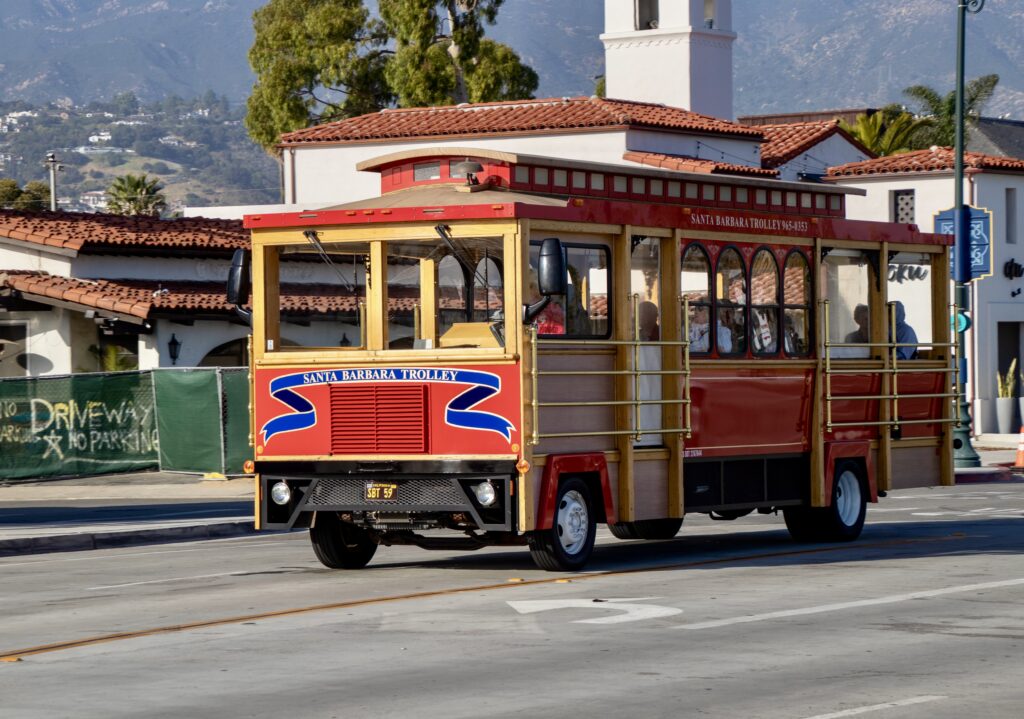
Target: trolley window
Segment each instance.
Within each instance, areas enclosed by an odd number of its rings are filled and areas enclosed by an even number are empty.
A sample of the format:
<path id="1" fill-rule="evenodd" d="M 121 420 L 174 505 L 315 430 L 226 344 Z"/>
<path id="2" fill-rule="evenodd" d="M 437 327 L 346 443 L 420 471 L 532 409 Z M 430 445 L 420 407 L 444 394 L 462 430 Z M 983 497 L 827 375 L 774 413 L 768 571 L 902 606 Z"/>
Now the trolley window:
<path id="1" fill-rule="evenodd" d="M 710 314 L 711 306 L 710 283 L 711 270 L 706 251 L 700 245 L 690 245 L 684 252 L 681 268 L 681 292 L 684 299 L 689 300 L 689 337 L 691 354 L 705 354 L 710 352 L 712 340 L 710 330 Z"/>
<path id="2" fill-rule="evenodd" d="M 932 299 L 931 256 L 925 253 L 901 252 L 889 258 L 887 295 L 889 302 L 896 302 L 896 316 L 897 324 L 896 341 L 904 344 L 919 343 L 919 347 L 899 347 L 898 351 L 900 360 L 930 355 L 930 350 L 925 348 L 932 342 Z M 886 317 L 887 324 L 890 319 L 888 311 Z M 940 262 L 943 256 L 936 255 Z"/>
<path id="3" fill-rule="evenodd" d="M 565 248 L 568 280 L 566 297 L 554 297 L 536 320 L 539 336 L 561 336 L 584 339 L 606 339 L 610 334 L 609 282 L 610 252 L 606 246 L 562 243 Z M 540 297 L 537 281 L 537 270 L 540 246 L 540 242 L 531 241 L 529 275 L 524 285 L 526 289 L 525 303 L 536 302 Z"/>
<path id="4" fill-rule="evenodd" d="M 810 354 L 811 303 L 810 272 L 808 262 L 802 253 L 794 250 L 786 259 L 783 277 L 784 326 L 783 333 L 785 354 L 789 356 L 806 356 Z"/>
<path id="5" fill-rule="evenodd" d="M 739 252 L 733 248 L 723 250 L 719 258 L 716 273 L 716 347 L 719 355 L 740 355 L 746 352 L 746 324 L 747 291 L 745 267 Z"/>
<path id="6" fill-rule="evenodd" d="M 778 270 L 775 258 L 770 250 L 762 249 L 755 254 L 751 273 L 751 345 L 755 355 L 775 355 L 778 351 L 778 329 L 779 307 L 778 293 L 779 287 Z"/>
<path id="7" fill-rule="evenodd" d="M 829 342 L 849 345 L 865 345 L 861 347 L 853 346 L 832 348 L 831 355 L 836 358 L 866 358 L 872 355 L 870 345 L 871 337 L 869 297 L 871 272 L 868 259 L 864 252 L 857 250 L 836 249 L 831 251 L 824 259 L 821 266 L 823 295 L 829 302 Z"/>

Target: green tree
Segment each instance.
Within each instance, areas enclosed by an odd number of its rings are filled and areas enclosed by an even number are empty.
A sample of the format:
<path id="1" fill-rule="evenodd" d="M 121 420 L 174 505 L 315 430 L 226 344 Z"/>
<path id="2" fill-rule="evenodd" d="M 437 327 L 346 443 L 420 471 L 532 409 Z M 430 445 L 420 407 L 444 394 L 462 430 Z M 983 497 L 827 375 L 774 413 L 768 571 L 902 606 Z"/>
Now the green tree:
<path id="1" fill-rule="evenodd" d="M 245 123 L 251 137 L 265 148 L 273 147 L 281 133 L 303 128 L 316 121 L 354 116 L 375 111 L 392 103 L 393 96 L 384 79 L 384 67 L 389 56 L 386 46 L 389 38 L 382 24 L 371 19 L 361 0 L 272 0 L 254 13 L 255 40 L 249 54 L 249 62 L 258 78 L 247 104 Z"/>
<path id="2" fill-rule="evenodd" d="M 522 62 L 517 54 L 507 46 L 485 39 L 485 25 L 494 25 L 502 0 L 379 0 L 381 16 L 396 44 L 395 55 L 384 72 L 402 107 L 469 102 L 482 102 L 530 98 L 538 85 L 537 74 Z"/>
<path id="3" fill-rule="evenodd" d="M 138 175 L 127 174 L 116 178 L 107 191 L 108 199 L 108 211 L 112 213 L 131 216 L 147 216 L 158 217 L 166 207 L 166 201 L 158 179 L 149 179 L 146 174 Z"/>
<path id="4" fill-rule="evenodd" d="M 0 179 L 0 209 L 12 209 L 16 201 L 23 193 L 16 180 L 8 178 Z"/>
<path id="5" fill-rule="evenodd" d="M 111 103 L 116 113 L 121 116 L 127 116 L 137 114 L 140 108 L 140 103 L 136 96 L 132 91 L 119 94 L 114 97 Z"/>
<path id="6" fill-rule="evenodd" d="M 897 105 L 888 105 L 869 116 L 865 113 L 859 114 L 852 125 L 840 119 L 840 127 L 849 133 L 868 149 L 880 156 L 884 156 L 907 152 L 915 148 L 915 138 L 931 128 L 932 120 L 928 118 L 917 118 Z"/>
<path id="7" fill-rule="evenodd" d="M 503 0 L 379 0 L 380 19 L 371 18 L 362 0 L 271 0 L 254 14 L 255 40 L 248 57 L 258 79 L 247 104 L 246 126 L 251 137 L 265 148 L 273 147 L 281 133 L 306 127 L 310 124 L 373 112 L 397 102 L 402 107 L 531 98 L 539 82 L 536 74 L 511 48 L 483 37 L 485 25 L 493 24 Z"/>
<path id="8" fill-rule="evenodd" d="M 930 87 L 918 84 L 905 89 L 903 94 L 920 104 L 921 114 L 932 119 L 933 123 L 929 130 L 918 135 L 918 149 L 933 145 L 944 146 L 953 146 L 955 141 L 956 113 L 956 95 L 955 90 L 943 96 Z M 964 97 L 965 119 L 965 139 L 970 123 L 978 120 L 984 107 L 992 97 L 999 80 L 998 74 L 990 74 L 972 80 L 966 83 Z"/>
<path id="9" fill-rule="evenodd" d="M 50 194 L 49 187 L 46 182 L 34 181 L 28 182 L 23 188 L 19 188 L 14 180 L 0 180 L 0 206 L 22 211 L 40 211 L 49 209 L 50 203 Z"/>

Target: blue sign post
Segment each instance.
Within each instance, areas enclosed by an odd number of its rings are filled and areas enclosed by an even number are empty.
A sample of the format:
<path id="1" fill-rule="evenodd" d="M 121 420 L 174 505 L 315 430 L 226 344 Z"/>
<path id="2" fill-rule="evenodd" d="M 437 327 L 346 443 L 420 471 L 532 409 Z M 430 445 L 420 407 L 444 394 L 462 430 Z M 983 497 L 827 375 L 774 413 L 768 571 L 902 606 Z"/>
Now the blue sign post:
<path id="1" fill-rule="evenodd" d="M 970 281 L 993 275 L 993 264 L 991 246 L 992 213 L 986 209 L 967 206 L 969 234 L 969 252 L 970 274 L 964 281 Z M 934 224 L 934 233 L 955 235 L 955 209 L 947 209 L 935 215 Z M 955 263 L 955 251 L 950 261 Z"/>

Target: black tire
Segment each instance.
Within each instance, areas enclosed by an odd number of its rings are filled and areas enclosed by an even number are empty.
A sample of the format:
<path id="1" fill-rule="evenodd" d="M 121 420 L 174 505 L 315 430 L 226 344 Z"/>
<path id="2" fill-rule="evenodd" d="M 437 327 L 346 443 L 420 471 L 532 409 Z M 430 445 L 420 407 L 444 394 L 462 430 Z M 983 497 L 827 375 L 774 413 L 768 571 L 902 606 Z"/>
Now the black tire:
<path id="1" fill-rule="evenodd" d="M 586 484 L 578 478 L 570 478 L 560 483 L 552 528 L 540 530 L 528 534 L 528 542 L 532 558 L 539 568 L 549 571 L 579 571 L 585 566 L 592 552 L 596 533 L 596 523 L 591 494 Z"/>
<path id="2" fill-rule="evenodd" d="M 324 566 L 334 569 L 361 569 L 369 563 L 377 549 L 377 544 L 365 530 L 350 523 L 342 522 L 335 513 L 325 512 L 318 512 L 310 529 L 310 538 L 316 556 Z"/>
<path id="3" fill-rule="evenodd" d="M 833 479 L 831 503 L 828 507 L 820 508 L 797 507 L 784 509 L 784 516 L 788 530 L 794 540 L 804 542 L 841 542 L 854 540 L 860 536 L 866 517 L 868 489 L 860 464 L 850 461 L 841 461 L 836 464 Z"/>
<path id="4" fill-rule="evenodd" d="M 615 538 L 624 539 L 665 540 L 674 538 L 679 531 L 683 522 L 683 518 L 666 518 L 662 519 L 641 520 L 633 522 L 627 522 L 609 525 L 609 529 Z"/>

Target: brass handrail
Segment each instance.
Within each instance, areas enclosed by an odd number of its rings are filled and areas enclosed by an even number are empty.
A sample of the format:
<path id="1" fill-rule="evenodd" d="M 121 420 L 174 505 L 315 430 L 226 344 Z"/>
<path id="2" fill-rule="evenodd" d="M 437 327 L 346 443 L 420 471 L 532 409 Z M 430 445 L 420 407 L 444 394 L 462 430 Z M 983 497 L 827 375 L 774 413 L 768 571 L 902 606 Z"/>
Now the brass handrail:
<path id="1" fill-rule="evenodd" d="M 639 295 L 633 293 L 631 300 L 634 316 L 632 340 L 539 338 L 536 324 L 527 328 L 531 362 L 529 399 L 532 419 L 532 430 L 529 440 L 530 445 L 538 445 L 541 439 L 568 437 L 608 436 L 630 435 L 637 439 L 647 434 L 683 434 L 687 438 L 692 437 L 689 338 L 689 300 L 683 299 L 684 320 L 683 327 L 685 340 L 640 340 Z M 544 377 L 564 377 L 598 376 L 607 377 L 625 376 L 633 378 L 633 398 L 625 400 L 546 402 L 539 401 L 539 378 Z M 539 408 L 544 407 L 595 407 L 600 406 L 632 406 L 631 429 L 597 431 L 541 433 L 539 427 Z M 631 348 L 631 369 L 589 370 L 540 370 L 538 364 L 539 348 L 552 346 L 607 347 L 621 346 Z M 683 396 L 679 398 L 644 400 L 640 398 L 640 379 L 645 376 L 680 376 L 684 378 Z M 640 408 L 644 405 L 681 405 L 684 409 L 684 426 L 665 428 L 641 428 L 640 423 Z M 679 347 L 683 349 L 683 369 L 640 369 L 640 347 Z"/>
<path id="2" fill-rule="evenodd" d="M 959 358 L 960 348 L 957 342 L 941 343 L 901 343 L 896 341 L 859 343 L 833 342 L 829 340 L 830 328 L 829 300 L 821 300 L 823 331 L 822 343 L 824 358 L 826 431 L 830 432 L 835 428 L 862 426 L 886 426 L 895 429 L 904 424 L 953 424 L 959 427 L 961 423 L 959 403 L 953 400 L 954 411 L 947 418 L 945 411 L 941 417 L 930 419 L 901 420 L 899 416 L 899 400 L 928 399 L 946 399 L 955 400 L 959 395 Z M 832 421 L 832 401 L 891 401 L 891 419 L 874 421 L 836 422 Z M 852 376 L 869 374 L 888 375 L 892 376 L 891 394 L 863 395 L 834 395 L 832 391 L 832 377 L 836 375 Z M 832 348 L 865 348 L 880 347 L 888 351 L 889 367 L 844 367 L 832 369 Z M 899 357 L 899 349 L 909 347 L 954 348 L 954 367 L 906 367 Z M 954 391 L 938 393 L 900 393 L 899 388 L 900 375 L 923 374 L 945 374 L 954 372 Z M 889 318 L 889 337 L 896 338 L 896 302 L 890 302 L 887 307 Z M 955 303 L 950 306 L 955 318 L 957 308 Z"/>

